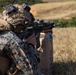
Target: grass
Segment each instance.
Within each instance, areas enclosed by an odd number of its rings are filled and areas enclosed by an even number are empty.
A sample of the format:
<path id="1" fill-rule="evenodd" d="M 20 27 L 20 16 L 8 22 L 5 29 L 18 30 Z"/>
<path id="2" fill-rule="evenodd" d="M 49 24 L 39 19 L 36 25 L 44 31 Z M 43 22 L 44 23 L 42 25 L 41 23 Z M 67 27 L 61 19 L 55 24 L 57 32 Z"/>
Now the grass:
<path id="1" fill-rule="evenodd" d="M 41 1 L 48 2 L 59 2 L 70 1 L 75 1 L 73 0 L 43 0 Z"/>
<path id="2" fill-rule="evenodd" d="M 75 15 L 76 15 L 76 1 L 68 1 L 66 2 L 57 2 L 45 3 L 32 5 L 31 8 L 32 10 L 31 11 L 36 18 L 48 20 L 53 19 L 66 18 L 68 18 L 69 16 L 69 18 Z"/>
<path id="3" fill-rule="evenodd" d="M 53 66 L 53 75 L 76 75 L 76 28 L 54 28 L 53 31 L 53 40 L 54 38 L 53 43 L 53 53 L 54 55 L 53 60 L 54 58 L 53 63 L 54 61 Z"/>

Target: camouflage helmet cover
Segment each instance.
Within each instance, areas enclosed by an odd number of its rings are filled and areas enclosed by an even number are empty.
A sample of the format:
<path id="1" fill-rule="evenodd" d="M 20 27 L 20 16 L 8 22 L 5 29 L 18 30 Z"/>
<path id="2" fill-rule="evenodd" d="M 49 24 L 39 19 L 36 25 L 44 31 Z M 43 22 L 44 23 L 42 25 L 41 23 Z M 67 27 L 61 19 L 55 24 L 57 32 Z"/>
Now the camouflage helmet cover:
<path id="1" fill-rule="evenodd" d="M 7 7 L 6 8 L 3 12 L 2 15 L 3 13 L 3 19 L 6 20 L 9 24 L 13 25 L 15 30 L 17 31 L 15 32 L 19 32 L 25 28 L 29 26 L 27 25 L 30 25 L 32 21 L 33 23 L 34 19 L 33 15 L 29 12 L 25 10 L 24 9 L 21 5 L 17 4 L 13 4 L 15 5 L 10 5 Z M 28 24 L 25 24 L 26 23 Z"/>

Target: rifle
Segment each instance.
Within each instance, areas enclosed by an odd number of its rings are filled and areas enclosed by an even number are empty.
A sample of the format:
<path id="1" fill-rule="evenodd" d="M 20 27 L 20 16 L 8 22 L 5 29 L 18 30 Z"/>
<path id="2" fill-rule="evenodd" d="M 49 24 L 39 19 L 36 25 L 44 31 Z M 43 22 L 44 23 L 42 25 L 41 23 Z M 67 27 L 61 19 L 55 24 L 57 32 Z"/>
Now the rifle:
<path id="1" fill-rule="evenodd" d="M 57 26 L 59 26 L 59 24 L 56 24 L 52 22 L 46 22 L 42 20 L 36 20 L 38 21 L 35 21 L 31 24 L 32 25 L 28 27 L 24 30 L 20 32 L 22 33 L 17 34 L 21 39 L 26 38 L 27 38 L 34 33 L 36 33 L 34 34 L 38 36 L 36 37 L 37 43 L 37 45 L 36 45 L 38 49 L 40 46 L 40 41 L 39 40 L 40 36 L 40 32 L 42 32 L 44 30 L 48 30 L 53 28 Z"/>

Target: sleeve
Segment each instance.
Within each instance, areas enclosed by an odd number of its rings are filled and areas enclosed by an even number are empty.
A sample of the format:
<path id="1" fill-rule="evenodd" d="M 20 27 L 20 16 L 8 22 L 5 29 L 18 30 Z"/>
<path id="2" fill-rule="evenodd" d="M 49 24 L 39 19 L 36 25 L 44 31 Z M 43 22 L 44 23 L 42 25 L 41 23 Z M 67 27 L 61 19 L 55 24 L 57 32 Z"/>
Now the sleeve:
<path id="1" fill-rule="evenodd" d="M 39 72 L 40 70 L 38 67 L 37 59 L 36 55 L 35 50 L 33 47 L 29 47 L 26 49 L 25 50 L 25 46 L 23 42 L 12 32 L 11 31 L 8 35 L 9 38 L 11 38 L 9 42 L 6 44 L 5 51 L 12 61 L 15 63 L 16 67 L 24 73 L 24 75 L 34 74 L 41 75 L 36 73 L 41 73 Z M 24 51 L 25 51 L 25 52 L 24 53 Z"/>
<path id="2" fill-rule="evenodd" d="M 9 39 L 9 41 L 6 45 L 4 50 L 5 52 L 9 57 L 15 64 L 18 69 L 20 70 L 25 74 L 28 72 L 32 72 L 32 66 L 30 64 L 29 60 L 27 56 L 28 55 L 24 53 L 25 48 L 24 47 L 24 43 L 12 32 L 10 32 L 6 35 L 4 35 L 5 38 Z M 9 38 L 7 38 L 7 37 L 8 37 Z M 27 75 L 28 75 L 28 74 L 27 73 Z"/>

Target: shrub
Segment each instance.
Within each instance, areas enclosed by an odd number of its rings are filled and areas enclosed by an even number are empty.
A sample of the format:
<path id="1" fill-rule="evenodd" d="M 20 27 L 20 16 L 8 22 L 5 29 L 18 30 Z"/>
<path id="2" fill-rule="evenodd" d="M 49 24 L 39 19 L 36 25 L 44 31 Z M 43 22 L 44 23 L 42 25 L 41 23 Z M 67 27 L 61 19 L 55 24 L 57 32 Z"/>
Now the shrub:
<path id="1" fill-rule="evenodd" d="M 53 22 L 61 24 L 57 27 L 76 27 L 76 17 L 72 17 L 72 18 L 67 20 L 65 19 L 60 19 L 52 20 Z"/>

